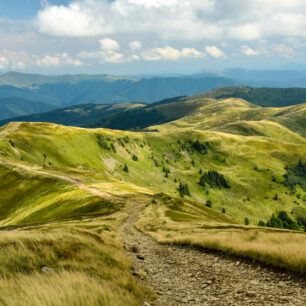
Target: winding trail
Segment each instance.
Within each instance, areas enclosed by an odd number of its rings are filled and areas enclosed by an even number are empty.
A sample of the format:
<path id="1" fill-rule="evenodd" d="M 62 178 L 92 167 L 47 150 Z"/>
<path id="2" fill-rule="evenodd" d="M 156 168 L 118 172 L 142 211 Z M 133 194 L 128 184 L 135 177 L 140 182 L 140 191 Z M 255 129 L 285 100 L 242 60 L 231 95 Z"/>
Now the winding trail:
<path id="1" fill-rule="evenodd" d="M 214 254 L 189 248 L 182 248 L 178 246 L 162 245 L 158 244 L 149 237 L 135 229 L 134 225 L 143 207 L 140 203 L 128 210 L 129 216 L 119 229 L 125 243 L 125 248 L 129 250 L 132 263 L 132 272 L 138 281 L 151 288 L 157 295 L 157 299 L 152 305 L 274 305 L 306 305 L 306 280 L 287 274 L 269 271 L 267 268 L 236 261 Z M 145 305 L 151 305 L 148 300 Z"/>

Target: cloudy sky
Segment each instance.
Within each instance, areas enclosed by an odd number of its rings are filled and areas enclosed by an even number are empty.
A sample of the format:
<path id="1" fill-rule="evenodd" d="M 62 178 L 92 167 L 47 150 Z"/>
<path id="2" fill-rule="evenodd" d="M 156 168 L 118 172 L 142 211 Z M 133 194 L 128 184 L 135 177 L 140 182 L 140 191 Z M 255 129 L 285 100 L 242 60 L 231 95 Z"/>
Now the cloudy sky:
<path id="1" fill-rule="evenodd" d="M 149 0 L 0 0 L 0 71 L 16 71 L 50 73 L 116 73 L 133 74 L 198 72 L 206 69 L 240 67 L 254 69 L 278 69 L 299 68 L 306 69 L 306 0 Z"/>

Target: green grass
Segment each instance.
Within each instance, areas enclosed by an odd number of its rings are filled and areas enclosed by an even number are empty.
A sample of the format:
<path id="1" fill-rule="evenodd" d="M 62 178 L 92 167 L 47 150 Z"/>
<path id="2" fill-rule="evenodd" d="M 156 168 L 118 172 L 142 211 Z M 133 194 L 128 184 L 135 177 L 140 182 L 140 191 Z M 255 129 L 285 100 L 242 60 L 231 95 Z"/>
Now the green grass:
<path id="1" fill-rule="evenodd" d="M 85 191 L 79 189 L 76 185 L 67 183 L 55 178 L 30 173 L 26 171 L 17 168 L 5 167 L 0 165 L 0 225 L 4 226 L 43 223 L 70 219 L 72 220 L 88 216 L 96 216 L 115 212 L 121 208 L 122 204 L 118 202 L 116 203 L 93 195 Z"/>

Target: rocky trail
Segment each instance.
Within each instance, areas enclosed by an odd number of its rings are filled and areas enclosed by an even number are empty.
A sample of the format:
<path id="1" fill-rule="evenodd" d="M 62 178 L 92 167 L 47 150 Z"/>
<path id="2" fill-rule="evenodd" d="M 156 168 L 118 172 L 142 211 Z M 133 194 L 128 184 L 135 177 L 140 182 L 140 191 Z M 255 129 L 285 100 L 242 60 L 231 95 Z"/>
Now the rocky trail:
<path id="1" fill-rule="evenodd" d="M 148 236 L 135 229 L 134 225 L 143 206 L 137 205 L 129 211 L 129 216 L 121 226 L 120 231 L 125 243 L 125 247 L 130 253 L 132 264 L 132 272 L 137 281 L 150 288 L 156 293 L 157 297 L 154 303 L 147 301 L 144 305 L 263 305 L 306 305 L 306 280 L 284 273 L 271 271 L 264 267 L 226 258 L 219 255 L 193 249 L 167 245 L 159 245 Z"/>

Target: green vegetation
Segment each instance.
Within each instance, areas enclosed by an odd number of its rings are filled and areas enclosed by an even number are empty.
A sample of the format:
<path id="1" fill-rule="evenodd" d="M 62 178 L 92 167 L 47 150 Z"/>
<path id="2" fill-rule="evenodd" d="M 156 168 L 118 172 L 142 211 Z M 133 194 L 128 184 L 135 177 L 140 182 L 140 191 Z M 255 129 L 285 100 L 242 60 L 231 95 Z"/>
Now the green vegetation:
<path id="1" fill-rule="evenodd" d="M 299 227 L 297 223 L 292 220 L 289 216 L 286 211 L 280 211 L 277 217 L 273 214 L 272 213 L 272 217 L 268 221 L 266 225 L 267 227 L 280 228 L 288 229 L 293 230 L 299 230 Z"/>
<path id="2" fill-rule="evenodd" d="M 192 146 L 195 150 L 201 154 L 206 154 L 209 146 L 209 144 L 207 141 L 206 144 L 203 144 L 198 141 L 200 140 L 195 141 L 197 142 L 192 142 Z"/>
<path id="3" fill-rule="evenodd" d="M 292 190 L 296 190 L 296 186 L 300 186 L 305 192 L 306 190 L 306 163 L 304 163 L 300 160 L 297 166 L 293 167 L 286 167 L 287 173 L 284 175 L 285 181 L 283 182 L 285 186 L 286 186 Z"/>
<path id="4" fill-rule="evenodd" d="M 205 173 L 201 176 L 199 184 L 204 187 L 206 187 L 208 184 L 208 187 L 215 188 L 230 188 L 230 186 L 227 182 L 223 174 L 221 174 L 217 171 L 213 170 Z"/>
<path id="5" fill-rule="evenodd" d="M 217 99 L 234 98 L 240 98 L 260 106 L 269 107 L 280 107 L 293 105 L 306 102 L 306 88 L 266 88 L 268 87 L 261 88 L 239 87 L 230 87 L 228 88 L 222 88 L 200 95 L 203 97 L 207 97 Z"/>
<path id="6" fill-rule="evenodd" d="M 186 184 L 184 184 L 180 182 L 178 190 L 180 194 L 181 197 L 188 196 L 190 196 L 191 195 L 189 189 L 187 182 Z"/>
<path id="7" fill-rule="evenodd" d="M 102 119 L 103 118 L 119 113 L 143 107 L 144 104 L 137 103 L 111 104 L 83 104 L 70 107 L 60 108 L 55 110 L 49 111 L 48 110 L 56 108 L 52 105 L 47 108 L 39 102 L 32 102 L 36 105 L 40 105 L 41 109 L 31 110 L 31 105 L 28 100 L 24 103 L 26 103 L 31 111 L 32 112 L 11 113 L 6 116 L 10 119 L 0 120 L 0 126 L 1 126 L 13 121 L 24 122 L 49 122 L 71 126 L 83 126 Z M 36 113 L 32 115 L 27 115 L 31 113 Z M 10 100 L 10 105 L 12 104 Z M 1 99 L 0 104 L 1 106 Z"/>

